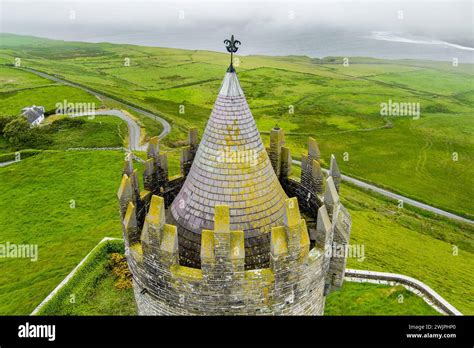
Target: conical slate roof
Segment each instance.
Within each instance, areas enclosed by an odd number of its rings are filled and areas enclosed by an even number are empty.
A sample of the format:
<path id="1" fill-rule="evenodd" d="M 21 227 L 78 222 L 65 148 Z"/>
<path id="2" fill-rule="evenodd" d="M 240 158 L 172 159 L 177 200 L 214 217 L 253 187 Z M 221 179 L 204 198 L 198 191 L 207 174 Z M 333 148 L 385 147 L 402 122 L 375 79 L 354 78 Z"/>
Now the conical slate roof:
<path id="1" fill-rule="evenodd" d="M 230 205 L 231 230 L 244 230 L 247 248 L 264 242 L 260 237 L 270 232 L 272 227 L 282 224 L 284 211 L 284 201 L 287 197 L 274 172 L 254 120 L 235 72 L 227 72 L 225 76 L 190 171 L 182 188 L 171 207 L 171 214 L 179 226 L 190 232 L 200 234 L 203 229 L 213 229 L 214 207 L 218 205 Z M 255 237 L 254 242 L 248 241 Z"/>

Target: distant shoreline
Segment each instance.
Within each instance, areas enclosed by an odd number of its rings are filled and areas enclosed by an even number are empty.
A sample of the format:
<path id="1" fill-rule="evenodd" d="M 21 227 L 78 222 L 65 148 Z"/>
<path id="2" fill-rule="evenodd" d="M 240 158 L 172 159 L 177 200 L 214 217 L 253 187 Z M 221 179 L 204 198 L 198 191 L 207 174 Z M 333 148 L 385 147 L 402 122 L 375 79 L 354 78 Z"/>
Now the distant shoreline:
<path id="1" fill-rule="evenodd" d="M 374 46 L 391 46 L 412 49 L 406 53 L 397 54 L 387 49 L 387 53 L 375 52 L 368 44 L 366 52 L 353 52 L 354 54 L 345 54 L 340 50 L 332 49 L 340 54 L 325 54 L 319 55 L 311 54 L 310 50 L 304 50 L 296 48 L 294 52 L 288 52 L 288 48 L 282 47 L 276 49 L 269 46 L 268 50 L 263 49 L 259 52 L 239 52 L 239 56 L 254 56 L 287 57 L 295 56 L 321 60 L 321 64 L 332 64 L 326 61 L 331 58 L 346 57 L 362 59 L 385 60 L 412 60 L 442 62 L 446 62 L 451 63 L 455 57 L 460 64 L 474 64 L 474 48 L 444 41 L 423 39 L 419 37 L 400 37 L 395 34 L 386 32 L 375 32 L 370 36 L 355 36 L 353 40 L 364 40 L 368 42 L 375 42 Z M 218 46 L 210 48 L 204 47 L 186 47 L 185 44 L 175 44 L 164 45 L 147 42 L 146 38 L 138 39 L 139 42 L 127 42 L 127 38 L 123 38 L 123 42 L 119 36 L 107 41 L 100 38 L 82 40 L 78 39 L 61 39 L 32 35 L 27 35 L 12 33 L 0 32 L 0 37 L 6 35 L 22 37 L 28 37 L 63 42 L 77 42 L 91 44 L 131 45 L 136 46 L 190 50 L 208 51 L 226 54 Z M 450 59 L 446 58 L 434 56 L 423 56 L 415 57 L 413 51 L 428 51 L 430 50 L 451 52 Z M 0 41 L 0 48 L 9 46 Z M 302 42 L 307 38 L 301 37 Z M 398 51 L 394 48 L 392 51 Z M 200 44 L 193 43 L 197 46 Z M 253 42 L 249 42 L 250 46 Z M 404 52 L 404 50 L 398 50 Z"/>

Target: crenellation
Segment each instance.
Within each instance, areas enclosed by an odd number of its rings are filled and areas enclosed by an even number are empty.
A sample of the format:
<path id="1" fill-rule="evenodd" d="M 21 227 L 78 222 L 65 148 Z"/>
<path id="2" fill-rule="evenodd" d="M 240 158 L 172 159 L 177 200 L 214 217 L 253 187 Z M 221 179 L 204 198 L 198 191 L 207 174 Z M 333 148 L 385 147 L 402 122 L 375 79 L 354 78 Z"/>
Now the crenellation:
<path id="1" fill-rule="evenodd" d="M 198 129 L 197 127 L 193 127 L 189 129 L 188 134 L 188 143 L 194 158 L 194 156 L 196 153 L 199 145 L 198 134 Z"/>
<path id="2" fill-rule="evenodd" d="M 151 191 L 155 191 L 155 189 L 158 185 L 157 184 L 157 180 L 155 172 L 155 163 L 153 158 L 148 158 L 145 162 L 145 167 L 143 175 L 144 188 L 147 190 Z"/>
<path id="3" fill-rule="evenodd" d="M 121 183 L 118 191 L 117 194 L 120 204 L 120 212 L 122 220 L 124 218 L 129 202 L 133 202 L 133 190 L 129 176 L 127 174 L 123 174 Z"/>
<path id="4" fill-rule="evenodd" d="M 328 212 L 329 217 L 332 219 L 335 212 L 335 211 L 339 205 L 339 196 L 335 187 L 333 179 L 330 175 L 326 180 L 326 187 L 323 200 Z"/>
<path id="5" fill-rule="evenodd" d="M 290 177 L 292 172 L 292 160 L 291 153 L 289 148 L 283 146 L 282 148 L 281 146 L 281 155 L 280 164 L 281 162 L 280 169 L 280 179 L 282 182 L 289 178 Z"/>
<path id="6" fill-rule="evenodd" d="M 269 154 L 270 162 L 274 170 L 277 177 L 280 177 L 281 169 L 281 157 L 282 147 L 284 143 L 284 133 L 282 129 L 276 126 L 270 131 L 270 146 L 268 154 Z"/>
<path id="7" fill-rule="evenodd" d="M 340 187 L 341 177 L 341 173 L 336 160 L 335 156 L 332 154 L 331 153 L 330 167 L 329 172 L 329 176 L 331 176 L 333 178 L 334 182 L 334 184 L 338 193 L 339 193 Z"/>
<path id="8" fill-rule="evenodd" d="M 314 189 L 314 192 L 319 195 L 323 193 L 323 186 L 324 176 L 322 172 L 320 164 L 317 160 L 313 160 L 312 162 L 311 175 L 312 181 L 312 185 Z"/>
<path id="9" fill-rule="evenodd" d="M 182 152 L 180 160 L 180 168 L 183 175 L 187 176 L 189 173 L 194 157 L 192 150 L 190 146 L 186 146 L 182 148 Z"/>
<path id="10" fill-rule="evenodd" d="M 137 219 L 136 209 L 135 205 L 131 202 L 129 202 L 127 208 L 123 221 L 123 231 L 124 239 L 128 245 L 132 245 L 138 242 L 140 235 L 139 227 Z"/>
<path id="11" fill-rule="evenodd" d="M 151 158 L 156 159 L 158 154 L 159 154 L 159 139 L 157 136 L 153 136 L 155 137 L 150 138 L 147 148 L 147 158 Z"/>
<path id="12" fill-rule="evenodd" d="M 320 152 L 319 147 L 317 142 L 314 138 L 310 137 L 309 136 L 308 143 L 308 156 L 311 160 L 315 160 L 320 161 Z"/>
<path id="13" fill-rule="evenodd" d="M 317 220 L 316 230 L 313 230 L 310 238 L 315 241 L 315 245 L 319 248 L 325 251 L 331 247 L 333 239 L 333 229 L 331 221 L 329 216 L 327 212 L 326 206 L 322 206 L 318 211 Z"/>
<path id="14" fill-rule="evenodd" d="M 156 169 L 157 184 L 160 189 L 161 192 L 165 191 L 168 185 L 168 158 L 166 154 L 161 154 L 157 157 L 159 157 L 159 164 Z"/>

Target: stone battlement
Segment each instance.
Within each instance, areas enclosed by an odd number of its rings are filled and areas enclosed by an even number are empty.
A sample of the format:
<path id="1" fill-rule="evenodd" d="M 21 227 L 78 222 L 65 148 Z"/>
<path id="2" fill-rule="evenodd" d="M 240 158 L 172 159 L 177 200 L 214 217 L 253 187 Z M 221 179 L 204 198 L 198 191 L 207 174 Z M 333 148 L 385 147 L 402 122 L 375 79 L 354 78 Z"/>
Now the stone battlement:
<path id="1" fill-rule="evenodd" d="M 325 190 L 320 197 L 315 190 L 322 190 L 313 186 L 309 189 L 300 188 L 307 179 L 296 180 L 288 176 L 288 170 L 281 169 L 280 176 L 293 184 L 295 189 L 304 191 L 301 197 L 306 197 L 307 192 L 314 192 L 320 206 L 315 214 L 317 221 L 314 229 L 308 229 L 306 222 L 301 216 L 298 197 L 286 199 L 283 224 L 272 228 L 269 240 L 270 267 L 246 270 L 245 259 L 244 232 L 230 230 L 230 208 L 225 205 L 217 205 L 214 209 L 214 230 L 202 230 L 200 245 L 201 266 L 197 268 L 189 267 L 180 264 L 178 227 L 166 222 L 166 198 L 153 193 L 162 194 L 168 190 L 166 184 L 175 180 L 184 180 L 184 175 L 154 181 L 154 186 L 145 186 L 145 190 L 139 192 L 137 175 L 130 158 L 127 158 L 121 183 L 118 191 L 128 263 L 134 279 L 134 290 L 140 314 L 147 315 L 259 315 L 279 314 L 284 315 L 322 315 L 324 308 L 324 297 L 332 290 L 341 286 L 344 275 L 345 259 L 328 256 L 323 252 L 335 242 L 348 243 L 350 227 L 350 217 L 339 202 L 338 191 L 331 176 L 326 177 L 321 185 Z M 145 165 L 144 179 L 155 178 L 164 171 L 155 169 L 165 161 L 158 164 L 153 159 L 163 157 L 159 154 L 158 143 L 153 142 L 154 151 L 149 151 L 147 163 L 153 163 L 152 170 Z M 279 152 L 284 159 L 281 168 L 292 162 L 288 150 L 284 148 Z M 162 185 L 159 191 L 155 188 L 159 181 Z M 312 169 L 310 171 L 319 177 L 319 172 Z"/>
<path id="2" fill-rule="evenodd" d="M 202 230 L 201 251 L 201 269 L 179 265 L 178 238 L 176 226 L 166 224 L 164 210 L 164 198 L 153 195 L 138 242 L 136 219 L 131 218 L 136 214 L 136 208 L 131 201 L 128 205 L 124 220 L 124 236 L 126 241 L 129 265 L 135 282 L 135 293 L 140 313 L 145 315 L 168 314 L 204 315 L 243 314 L 251 315 L 260 314 L 322 314 L 323 308 L 324 284 L 323 265 L 326 259 L 323 250 L 317 245 L 310 250 L 310 242 L 305 220 L 301 219 L 296 198 L 285 201 L 285 224 L 272 229 L 270 241 L 270 267 L 252 270 L 245 270 L 245 259 L 244 236 L 242 231 L 231 231 L 229 227 L 229 208 L 225 206 L 215 206 L 215 230 Z"/>

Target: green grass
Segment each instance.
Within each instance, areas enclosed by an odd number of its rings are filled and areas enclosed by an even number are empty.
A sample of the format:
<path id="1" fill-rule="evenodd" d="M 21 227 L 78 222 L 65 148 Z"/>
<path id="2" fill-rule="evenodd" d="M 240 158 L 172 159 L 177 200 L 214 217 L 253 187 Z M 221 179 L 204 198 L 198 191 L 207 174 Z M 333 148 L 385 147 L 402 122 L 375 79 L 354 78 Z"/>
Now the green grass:
<path id="1" fill-rule="evenodd" d="M 0 67 L 0 92 L 5 93 L 3 92 L 14 91 L 20 89 L 32 89 L 40 87 L 54 85 L 55 83 L 49 80 L 43 78 L 34 74 L 29 73 L 10 67 Z"/>
<path id="2" fill-rule="evenodd" d="M 41 133 L 50 141 L 46 143 L 41 143 L 36 146 L 37 149 L 48 150 L 65 150 L 71 148 L 75 148 L 84 147 L 88 148 L 103 147 L 122 147 L 128 136 L 128 128 L 126 123 L 117 117 L 97 115 L 93 120 L 86 117 L 80 117 L 77 119 L 83 119 L 86 123 L 73 128 L 54 129 L 49 125 L 45 125 L 40 127 Z M 15 146 L 9 143 L 2 137 L 0 137 L 0 152 L 14 152 L 23 148 L 20 146 Z"/>
<path id="3" fill-rule="evenodd" d="M 343 185 L 341 191 L 342 202 L 349 209 L 353 221 L 350 243 L 364 245 L 365 258 L 362 262 L 354 258 L 348 258 L 347 268 L 364 269 L 378 271 L 400 273 L 416 278 L 427 284 L 452 304 L 464 314 L 474 314 L 474 306 L 473 297 L 474 281 L 472 277 L 472 269 L 474 269 L 474 230 L 472 225 L 453 222 L 407 206 L 403 209 L 398 208 L 397 203 L 363 191 L 348 185 Z M 459 249 L 455 252 L 454 246 Z"/>
<path id="4" fill-rule="evenodd" d="M 117 117 L 98 115 L 94 119 L 90 119 L 87 117 L 80 117 L 77 119 L 82 119 L 87 122 L 79 127 L 53 133 L 52 138 L 54 145 L 49 148 L 58 149 L 63 149 L 79 147 L 86 147 L 90 148 L 99 147 L 119 147 L 123 146 L 124 142 L 128 135 L 128 130 L 127 123 Z"/>
<path id="5" fill-rule="evenodd" d="M 20 155 L 20 159 L 25 159 L 32 156 L 37 155 L 37 154 L 42 152 L 42 150 L 29 149 L 26 149 L 22 150 L 13 152 L 3 153 L 0 154 L 0 163 L 3 162 L 7 162 L 16 160 L 16 156 L 19 151 Z M 0 138 L 1 141 L 3 139 L 1 138 Z"/>
<path id="6" fill-rule="evenodd" d="M 420 297 L 401 286 L 392 286 L 364 283 L 354 283 L 345 281 L 340 290 L 332 293 L 326 298 L 325 315 L 332 316 L 350 315 L 361 316 L 384 315 L 441 315 L 436 310 L 432 308 Z"/>
<path id="7" fill-rule="evenodd" d="M 115 287 L 116 278 L 108 265 L 111 252 L 118 252 L 123 254 L 124 250 L 123 241 L 106 241 L 95 249 L 86 261 L 64 287 L 59 290 L 47 304 L 39 311 L 38 315 L 137 315 L 136 306 L 132 289 L 119 289 Z M 326 298 L 325 315 L 440 315 L 421 298 L 401 286 L 392 286 L 345 282 L 340 290 L 332 293 Z"/>
<path id="8" fill-rule="evenodd" d="M 77 264 L 104 236 L 121 237 L 121 229 L 116 197 L 117 185 L 123 165 L 123 153 L 119 151 L 110 151 L 62 152 L 46 151 L 20 162 L 0 169 L 0 243 L 29 244 L 37 244 L 39 249 L 39 261 L 33 262 L 26 259 L 0 259 L 0 314 L 29 314 L 41 301 Z M 70 208 L 73 199 L 76 208 Z"/>
<path id="9" fill-rule="evenodd" d="M 22 108 L 33 105 L 43 106 L 46 112 L 50 113 L 56 111 L 56 103 L 61 103 L 65 100 L 72 103 L 95 103 L 97 109 L 100 105 L 100 101 L 83 91 L 73 87 L 58 85 L 49 85 L 47 86 L 17 91 L 1 92 L 0 97 L 0 104 L 1 116 L 17 115 L 21 113 Z"/>
<path id="10" fill-rule="evenodd" d="M 472 77 L 474 69 L 472 64 L 460 64 L 457 68 L 443 62 L 404 60 L 388 60 L 352 57 L 348 67 L 343 67 L 341 58 L 313 59 L 301 56 L 278 57 L 260 56 L 240 56 L 239 76 L 260 131 L 269 131 L 273 125 L 280 124 L 288 134 L 286 141 L 296 159 L 306 151 L 307 135 L 314 136 L 320 143 L 323 159 L 327 162 L 331 153 L 335 154 L 344 173 L 355 176 L 418 200 L 472 218 L 474 206 L 470 197 L 474 195 L 474 174 L 472 165 L 474 149 L 473 92 Z M 228 56 L 223 53 L 125 45 L 66 42 L 3 34 L 0 60 L 11 64 L 16 56 L 21 56 L 23 65 L 61 76 L 163 115 L 172 125 L 172 133 L 162 141 L 165 147 L 178 147 L 190 126 L 197 126 L 203 131 L 228 62 Z M 380 102 L 396 101 L 421 103 L 421 118 L 417 120 L 401 117 L 384 118 L 380 116 Z M 138 116 L 149 137 L 162 131 L 154 121 Z M 18 101 L 5 106 L 16 109 L 26 100 L 20 95 Z M 367 131 L 363 130 L 381 127 L 389 121 L 394 127 Z M 346 151 L 351 159 L 344 163 L 341 158 Z M 130 67 L 123 66 L 125 57 L 130 58 Z M 178 112 L 180 105 L 185 105 L 185 115 Z M 452 161 L 453 152 L 458 153 L 459 161 Z M 294 107 L 294 114 L 287 113 L 290 105 Z M 34 86 L 43 82 L 36 80 L 30 82 Z M 8 73 L 1 80 L 12 80 Z M 52 86 L 40 89 L 57 88 Z"/>
<path id="11" fill-rule="evenodd" d="M 119 289 L 115 287 L 116 276 L 112 274 L 109 262 L 111 253 L 124 253 L 124 246 L 122 240 L 115 240 L 105 242 L 95 249 L 86 261 L 64 287 L 60 289 L 50 301 L 39 311 L 38 315 L 136 315 L 136 308 L 132 289 Z"/>

